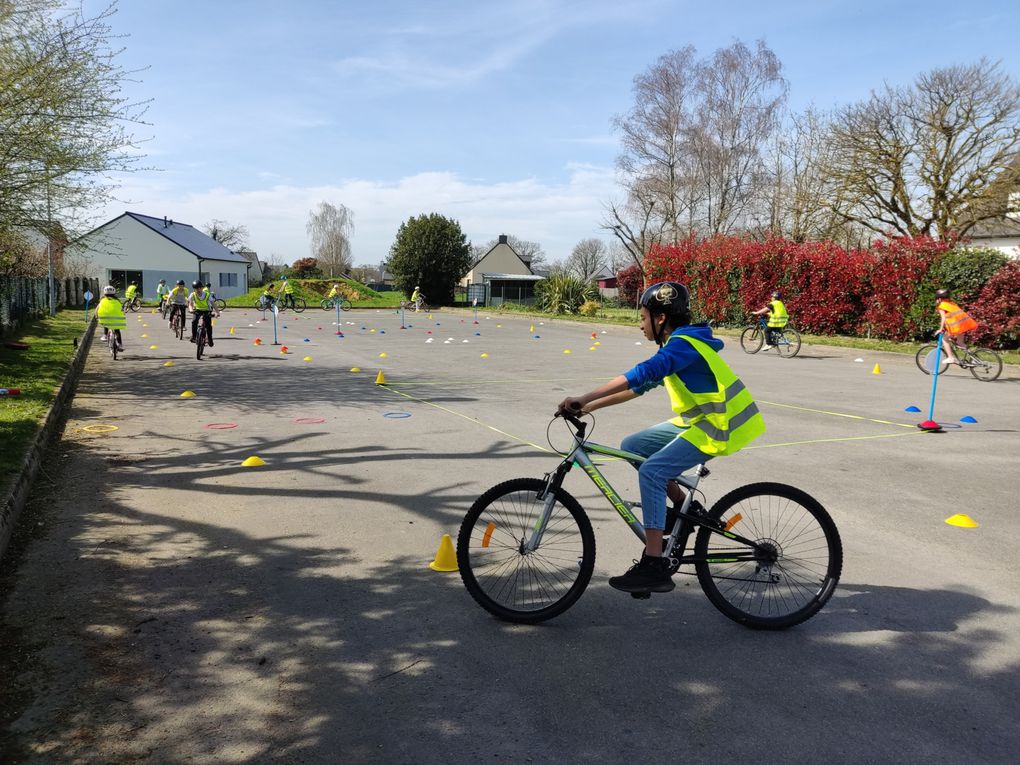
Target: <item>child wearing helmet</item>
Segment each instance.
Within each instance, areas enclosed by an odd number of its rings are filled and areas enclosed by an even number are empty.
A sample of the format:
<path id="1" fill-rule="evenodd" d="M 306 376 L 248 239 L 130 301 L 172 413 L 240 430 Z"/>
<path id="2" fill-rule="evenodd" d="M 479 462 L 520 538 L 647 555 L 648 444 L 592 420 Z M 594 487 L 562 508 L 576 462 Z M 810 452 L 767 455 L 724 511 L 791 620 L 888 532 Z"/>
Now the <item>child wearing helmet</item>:
<path id="1" fill-rule="evenodd" d="M 188 301 L 188 292 L 184 279 L 179 279 L 174 287 L 167 292 L 166 300 L 170 302 L 170 312 L 168 315 L 168 325 L 173 328 L 175 314 L 180 314 L 180 319 L 182 326 L 185 321 L 186 315 L 186 308 Z"/>
<path id="2" fill-rule="evenodd" d="M 423 299 L 423 294 L 420 289 L 420 286 L 416 285 L 411 296 L 411 301 L 414 307 L 415 312 L 418 312 Z"/>
<path id="3" fill-rule="evenodd" d="M 197 330 L 199 320 L 204 323 L 208 345 L 210 348 L 214 347 L 213 336 L 212 317 L 214 306 L 212 296 L 201 281 L 195 281 L 192 285 L 194 291 L 189 295 L 188 306 L 192 312 L 193 316 L 190 341 L 194 344 L 197 340 Z"/>
<path id="4" fill-rule="evenodd" d="M 760 310 L 752 312 L 756 315 L 768 314 L 768 318 L 764 350 L 768 350 L 776 345 L 776 331 L 783 328 L 788 324 L 789 316 L 785 305 L 781 299 L 781 293 L 778 289 L 771 293 L 771 302 Z"/>
<path id="5" fill-rule="evenodd" d="M 685 496 L 674 478 L 692 467 L 718 456 L 733 454 L 764 433 L 766 427 L 749 391 L 718 354 L 723 345 L 706 324 L 692 325 L 687 287 L 677 282 L 662 282 L 645 289 L 640 302 L 640 326 L 645 338 L 660 345 L 656 354 L 587 394 L 562 400 L 556 414 L 579 414 L 630 400 L 660 385 L 665 385 L 676 417 L 624 438 L 620 448 L 648 457 L 638 468 L 646 547 L 640 560 L 623 575 L 609 579 L 610 586 L 631 593 L 669 592 L 674 588 L 668 563 L 662 557 L 667 495 L 677 505 Z"/>
<path id="6" fill-rule="evenodd" d="M 957 358 L 953 350 L 953 342 L 967 348 L 966 333 L 979 327 L 976 321 L 956 303 L 950 299 L 950 292 L 946 289 L 937 289 L 936 294 L 936 308 L 940 317 L 940 322 L 938 334 L 942 335 L 943 348 L 948 362 L 953 364 L 962 365 L 961 361 Z"/>
<path id="7" fill-rule="evenodd" d="M 114 332 L 118 350 L 124 351 L 121 331 L 126 328 L 126 319 L 122 305 L 116 294 L 116 289 L 109 285 L 103 288 L 101 297 L 96 309 L 96 314 L 98 322 L 103 329 L 102 339 L 106 341 L 108 332 Z"/>

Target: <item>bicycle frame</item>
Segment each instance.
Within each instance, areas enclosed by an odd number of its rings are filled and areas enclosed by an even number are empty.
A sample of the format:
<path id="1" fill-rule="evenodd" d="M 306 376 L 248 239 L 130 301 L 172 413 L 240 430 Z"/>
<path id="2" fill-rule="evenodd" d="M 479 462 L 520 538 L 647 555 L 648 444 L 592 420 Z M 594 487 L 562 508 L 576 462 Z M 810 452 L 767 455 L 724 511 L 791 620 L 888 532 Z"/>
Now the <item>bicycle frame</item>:
<path id="1" fill-rule="evenodd" d="M 571 416 L 564 417 L 579 430 L 573 434 L 574 445 L 554 471 L 546 475 L 546 493 L 543 509 L 536 522 L 531 537 L 522 543 L 522 553 L 534 552 L 540 544 L 556 501 L 553 490 L 560 487 L 566 474 L 575 465 L 579 466 L 605 497 L 643 544 L 647 540 L 644 527 L 631 510 L 635 507 L 640 507 L 640 503 L 629 502 L 621 497 L 602 474 L 588 454 L 595 454 L 618 458 L 634 464 L 640 464 L 646 460 L 644 456 L 583 440 L 586 424 Z M 705 519 L 689 513 L 695 492 L 702 478 L 709 474 L 703 463 L 695 466 L 692 476 L 680 475 L 673 479 L 686 489 L 684 501 L 677 512 L 677 521 L 672 529 L 667 529 L 669 540 L 663 552 L 664 557 L 672 557 L 675 551 L 682 556 L 693 528 L 700 526 L 745 546 L 747 551 L 728 552 L 724 558 L 715 556 L 704 561 L 714 563 L 762 560 L 767 555 L 756 542 L 736 534 Z M 694 555 L 679 557 L 679 563 L 695 563 L 703 560 Z"/>

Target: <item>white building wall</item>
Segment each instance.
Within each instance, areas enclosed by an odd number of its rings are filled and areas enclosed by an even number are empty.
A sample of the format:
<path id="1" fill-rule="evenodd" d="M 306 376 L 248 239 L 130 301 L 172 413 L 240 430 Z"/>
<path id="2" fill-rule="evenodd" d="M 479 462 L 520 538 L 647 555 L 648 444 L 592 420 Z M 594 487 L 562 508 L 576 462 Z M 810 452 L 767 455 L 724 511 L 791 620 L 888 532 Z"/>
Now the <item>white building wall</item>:
<path id="1" fill-rule="evenodd" d="M 465 286 L 470 283 L 479 283 L 483 281 L 482 273 L 528 275 L 530 271 L 509 245 L 501 243 L 492 248 L 468 273 L 461 281 L 461 285 Z"/>

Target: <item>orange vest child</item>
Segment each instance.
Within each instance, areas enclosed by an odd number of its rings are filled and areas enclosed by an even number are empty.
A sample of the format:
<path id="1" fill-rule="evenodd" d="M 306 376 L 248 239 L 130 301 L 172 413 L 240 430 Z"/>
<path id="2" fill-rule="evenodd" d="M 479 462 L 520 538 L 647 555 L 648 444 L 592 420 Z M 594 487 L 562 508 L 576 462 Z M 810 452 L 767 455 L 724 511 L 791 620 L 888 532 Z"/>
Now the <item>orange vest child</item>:
<path id="1" fill-rule="evenodd" d="M 951 336 L 957 336 L 963 333 L 977 328 L 978 324 L 973 318 L 952 301 L 942 299 L 938 304 L 937 309 L 945 312 L 945 327 Z"/>

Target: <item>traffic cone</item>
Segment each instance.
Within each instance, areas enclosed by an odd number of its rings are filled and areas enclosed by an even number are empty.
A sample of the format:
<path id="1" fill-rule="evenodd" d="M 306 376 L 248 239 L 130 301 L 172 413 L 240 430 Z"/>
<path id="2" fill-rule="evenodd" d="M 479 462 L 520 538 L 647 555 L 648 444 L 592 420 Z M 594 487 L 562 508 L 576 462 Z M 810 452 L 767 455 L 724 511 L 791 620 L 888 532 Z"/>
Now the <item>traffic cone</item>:
<path id="1" fill-rule="evenodd" d="M 358 367 L 352 367 L 350 370 L 350 372 L 355 373 L 361 372 L 361 369 Z"/>
<path id="2" fill-rule="evenodd" d="M 980 525 L 966 514 L 955 514 L 944 520 L 946 524 L 967 528 L 976 528 Z"/>
<path id="3" fill-rule="evenodd" d="M 380 370 L 377 375 L 375 382 L 375 384 L 380 385 L 386 385 L 386 380 L 383 371 Z"/>
<path id="4" fill-rule="evenodd" d="M 168 367 L 173 366 L 173 362 L 168 360 L 163 365 L 164 367 Z"/>
<path id="5" fill-rule="evenodd" d="M 196 395 L 193 391 L 187 390 L 180 394 L 180 397 L 185 398 L 191 398 L 196 396 Z"/>
<path id="6" fill-rule="evenodd" d="M 432 570 L 440 572 L 453 572 L 458 570 L 456 555 L 450 535 L 444 533 L 434 560 L 428 565 Z"/>
<path id="7" fill-rule="evenodd" d="M 241 466 L 248 467 L 257 467 L 266 465 L 264 460 L 257 456 L 250 456 L 244 460 L 241 464 Z"/>
<path id="8" fill-rule="evenodd" d="M 234 335 L 235 333 L 235 327 L 230 327 L 229 333 L 230 335 Z"/>
<path id="9" fill-rule="evenodd" d="M 873 366 L 872 374 L 879 375 L 877 374 L 882 374 L 882 371 L 879 364 L 877 363 Z"/>

